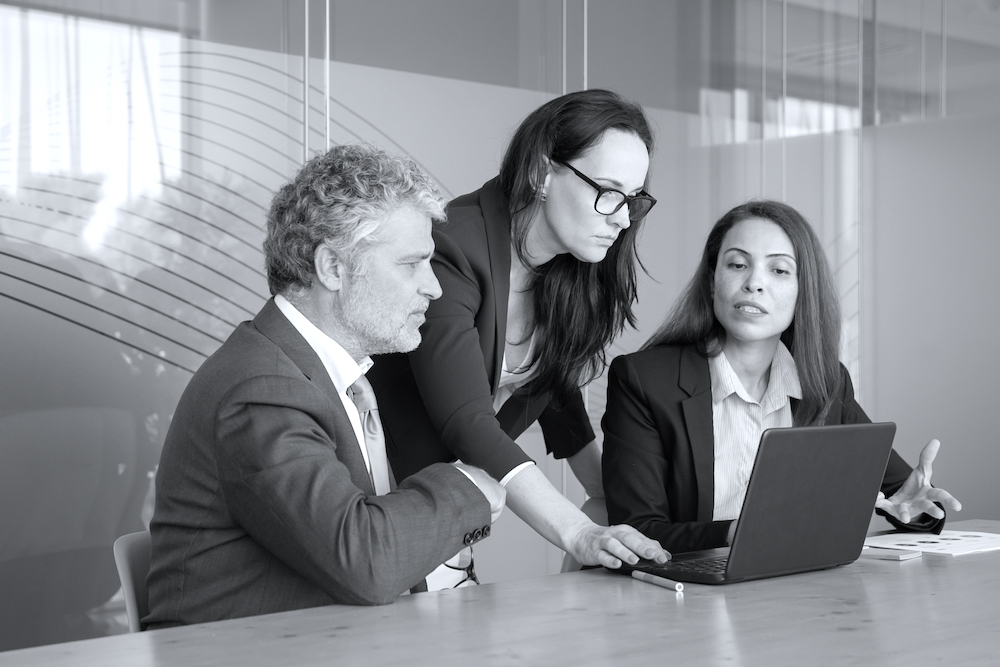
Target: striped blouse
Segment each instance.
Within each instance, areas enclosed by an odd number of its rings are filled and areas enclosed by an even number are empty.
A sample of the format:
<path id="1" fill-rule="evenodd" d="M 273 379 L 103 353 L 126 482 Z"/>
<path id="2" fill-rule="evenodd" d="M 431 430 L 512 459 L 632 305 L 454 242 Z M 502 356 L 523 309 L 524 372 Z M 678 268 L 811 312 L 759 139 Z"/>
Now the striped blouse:
<path id="1" fill-rule="evenodd" d="M 784 344 L 779 342 L 770 370 L 768 386 L 759 404 L 749 395 L 723 352 L 709 359 L 712 390 L 714 442 L 714 477 L 715 481 L 714 520 L 731 520 L 739 518 L 762 432 L 769 428 L 789 427 L 793 424 L 789 397 L 801 399 L 801 389 L 794 360 Z"/>

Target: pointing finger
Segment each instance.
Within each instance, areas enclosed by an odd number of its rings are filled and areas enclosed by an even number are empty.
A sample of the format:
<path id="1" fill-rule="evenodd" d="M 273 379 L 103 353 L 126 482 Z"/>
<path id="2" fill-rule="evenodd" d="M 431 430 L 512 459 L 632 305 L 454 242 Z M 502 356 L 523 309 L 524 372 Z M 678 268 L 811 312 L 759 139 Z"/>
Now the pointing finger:
<path id="1" fill-rule="evenodd" d="M 940 447 L 940 441 L 936 439 L 931 439 L 920 452 L 918 467 L 921 468 L 928 480 L 931 476 L 932 464 L 935 459 Z"/>

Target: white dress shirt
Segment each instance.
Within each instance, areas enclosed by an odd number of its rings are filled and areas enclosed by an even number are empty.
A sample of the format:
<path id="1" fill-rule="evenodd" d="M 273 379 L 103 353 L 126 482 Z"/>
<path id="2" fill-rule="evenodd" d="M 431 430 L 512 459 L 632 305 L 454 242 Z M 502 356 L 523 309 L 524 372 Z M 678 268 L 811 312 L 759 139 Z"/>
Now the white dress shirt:
<path id="1" fill-rule="evenodd" d="M 739 517 L 762 433 L 765 429 L 790 427 L 793 422 L 789 398 L 801 399 L 801 389 L 794 360 L 784 344 L 779 342 L 769 373 L 768 387 L 759 403 L 751 398 L 723 352 L 709 358 L 712 392 L 714 444 L 714 473 L 715 487 L 713 520 L 733 520 Z"/>
<path id="2" fill-rule="evenodd" d="M 348 394 L 346 390 L 375 364 L 370 357 L 365 357 L 359 365 L 342 346 L 324 333 L 313 324 L 285 298 L 281 294 L 274 297 L 275 304 L 296 330 L 300 333 L 322 362 L 341 399 L 359 444 L 366 467 L 371 475 L 371 468 L 360 415 L 356 406 Z"/>

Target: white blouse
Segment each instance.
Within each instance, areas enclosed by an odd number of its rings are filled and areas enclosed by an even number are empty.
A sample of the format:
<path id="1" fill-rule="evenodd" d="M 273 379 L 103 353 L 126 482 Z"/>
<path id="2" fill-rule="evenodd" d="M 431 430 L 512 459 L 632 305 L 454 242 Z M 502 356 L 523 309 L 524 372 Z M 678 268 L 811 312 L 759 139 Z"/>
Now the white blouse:
<path id="1" fill-rule="evenodd" d="M 709 359 L 712 390 L 714 443 L 714 520 L 733 520 L 739 518 L 762 432 L 767 429 L 791 427 L 793 420 L 789 398 L 801 399 L 801 388 L 794 360 L 784 344 L 780 342 L 770 369 L 768 387 L 759 403 L 751 398 L 723 352 Z"/>

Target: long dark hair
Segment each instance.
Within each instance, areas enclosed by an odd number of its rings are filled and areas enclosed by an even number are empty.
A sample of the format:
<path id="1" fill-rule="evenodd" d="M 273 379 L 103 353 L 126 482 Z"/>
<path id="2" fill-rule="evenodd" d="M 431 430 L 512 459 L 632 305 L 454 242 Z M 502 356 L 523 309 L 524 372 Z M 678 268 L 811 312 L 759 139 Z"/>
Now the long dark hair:
<path id="1" fill-rule="evenodd" d="M 534 298 L 532 333 L 536 336 L 533 358 L 539 370 L 530 384 L 531 392 L 551 392 L 553 404 L 560 405 L 578 389 L 600 375 L 606 363 L 605 349 L 627 324 L 636 325 L 632 305 L 636 299 L 636 238 L 643 221 L 638 219 L 622 232 L 601 263 L 585 263 L 566 253 L 534 269 L 531 287 Z M 653 136 L 642 108 L 611 91 L 596 89 L 562 95 L 535 110 L 518 127 L 505 154 L 499 176 L 499 189 L 507 201 L 512 218 L 511 237 L 516 253 L 527 266 L 526 236 L 540 204 L 540 193 L 547 171 L 547 160 L 564 163 L 576 159 L 599 143 L 608 129 L 622 130 L 639 137 L 652 154 Z"/>
<path id="2" fill-rule="evenodd" d="M 727 212 L 715 225 L 709 234 L 700 263 L 694 276 L 676 302 L 662 325 L 644 345 L 642 349 L 661 344 L 695 344 L 705 356 L 719 355 L 726 333 L 714 313 L 712 287 L 715 269 L 724 237 L 733 226 L 744 220 L 762 218 L 777 224 L 789 238 L 796 253 L 798 292 L 792 323 L 780 337 L 794 357 L 803 395 L 795 414 L 796 426 L 822 423 L 843 382 L 839 359 L 841 324 L 839 302 L 823 248 L 813 229 L 799 212 L 784 203 L 768 200 L 756 200 L 744 203 Z"/>

